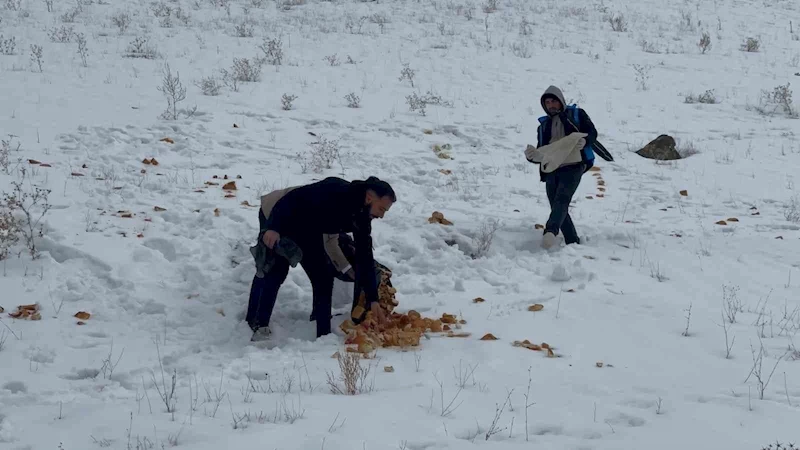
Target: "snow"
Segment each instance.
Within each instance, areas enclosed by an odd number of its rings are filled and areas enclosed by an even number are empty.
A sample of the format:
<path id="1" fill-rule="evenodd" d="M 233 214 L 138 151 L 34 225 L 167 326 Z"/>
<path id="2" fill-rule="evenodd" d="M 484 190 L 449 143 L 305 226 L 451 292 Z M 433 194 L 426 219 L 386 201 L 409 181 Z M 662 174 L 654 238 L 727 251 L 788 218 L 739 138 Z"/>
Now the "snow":
<path id="1" fill-rule="evenodd" d="M 162 448 L 379 449 L 549 448 L 553 449 L 692 448 L 760 449 L 771 442 L 796 440 L 800 400 L 800 358 L 792 339 L 800 328 L 799 194 L 794 179 L 800 160 L 798 121 L 784 113 L 760 114 L 762 92 L 795 81 L 800 61 L 796 1 L 607 2 L 499 0 L 495 12 L 483 13 L 484 3 L 464 0 L 296 1 L 53 2 L 13 0 L 0 12 L 0 50 L 14 37 L 16 49 L 0 56 L 0 136 L 10 147 L 10 167 L 0 175 L 0 189 L 10 194 L 16 181 L 30 194 L 36 186 L 50 190 L 34 260 L 21 240 L 2 266 L 0 340 L 0 449 Z M 331 355 L 344 349 L 342 332 L 315 340 L 309 283 L 301 268 L 292 270 L 278 297 L 269 344 L 253 344 L 243 318 L 254 267 L 249 251 L 257 232 L 257 206 L 261 193 L 330 176 L 364 179 L 372 174 L 391 182 L 400 200 L 374 227 L 375 259 L 391 268 L 401 310 L 416 310 L 431 318 L 449 312 L 466 320 L 467 339 L 432 335 L 414 350 L 380 349 L 370 364 L 369 392 L 353 396 L 333 395 L 325 382 L 339 367 Z M 540 95 L 552 83 L 588 112 L 616 161 L 584 176 L 571 211 L 584 244 L 542 251 L 540 225 L 549 213 L 544 187 L 522 150 L 535 140 Z M 194 82 L 231 68 L 234 59 L 259 57 L 264 39 L 282 39 L 282 65 L 264 64 L 260 79 L 207 97 Z M 681 161 L 656 163 L 632 153 L 662 133 L 699 152 Z M 160 90 L 165 62 L 187 88 L 177 121 L 159 118 L 168 103 Z M 308 154 L 321 138 L 336 142 L 340 151 L 329 168 L 314 173 Z M 76 42 L 54 43 L 48 36 L 62 25 L 86 36 L 85 66 Z M 405 96 L 429 92 L 450 103 L 410 112 Z M 8 316 L 18 305 L 40 303 L 41 321 L 15 320 Z M 136 37 L 147 37 L 156 59 L 124 57 Z M 470 257 L 495 218 L 500 223 L 486 256 Z M 524 339 L 552 345 L 558 358 L 511 345 Z M 336 313 L 348 313 L 348 285 L 336 285 Z M 684 97 L 714 89 L 717 104 L 685 103 Z M 174 413 L 158 396 L 176 379 Z M 612 31 L 608 16 L 622 14 L 628 20 L 626 32 Z M 739 47 L 750 36 L 761 39 L 759 52 L 743 52 Z M 432 211 L 441 211 L 453 226 L 427 223 Z M 696 43 L 708 31 L 713 46 L 703 55 Z M 31 45 L 42 45 L 42 72 L 31 56 Z M 291 111 L 281 109 L 282 94 L 296 95 Z M 222 184 L 236 181 L 235 197 L 226 199 Z M 132 19 L 124 31 L 113 23 L 121 13 Z M 236 27 L 244 24 L 255 36 L 236 38 Z M 722 311 L 740 301 L 732 324 Z M 73 315 L 81 310 L 92 314 L 81 327 Z M 350 92 L 360 97 L 360 108 L 347 108 Z M 413 83 L 400 77 L 405 64 L 414 71 Z M 763 399 L 753 369 L 760 360 Z M 498 433 L 486 436 L 499 408 Z M 436 144 L 453 159 L 440 159 L 432 149 Z M 499 340 L 479 340 L 487 332 Z"/>

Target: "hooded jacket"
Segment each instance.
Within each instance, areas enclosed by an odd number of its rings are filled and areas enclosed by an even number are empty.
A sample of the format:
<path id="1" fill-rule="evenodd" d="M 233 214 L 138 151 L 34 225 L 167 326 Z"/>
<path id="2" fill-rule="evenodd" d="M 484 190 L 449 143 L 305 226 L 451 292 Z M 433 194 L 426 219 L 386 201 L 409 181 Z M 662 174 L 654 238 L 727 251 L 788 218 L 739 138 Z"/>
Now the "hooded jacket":
<path id="1" fill-rule="evenodd" d="M 583 163 L 587 172 L 593 165 L 593 161 L 588 150 L 595 142 L 597 138 L 597 131 L 589 116 L 583 109 L 574 107 L 578 109 L 579 124 L 577 128 L 568 115 L 566 102 L 562 92 L 557 86 L 549 86 L 541 96 L 540 101 L 542 108 L 547 115 L 539 119 L 540 123 L 537 133 L 539 138 L 537 144 L 537 149 L 553 143 L 564 137 L 576 132 L 585 133 L 584 144 L 577 152 L 572 152 L 573 148 L 566 144 L 562 148 L 571 153 L 551 159 L 559 162 L 558 167 L 547 167 L 547 172 L 540 164 L 540 177 L 543 182 L 547 173 L 556 172 L 563 168 L 569 168 Z M 544 104 L 547 97 L 558 99 L 562 105 L 562 110 L 554 115 L 550 115 Z M 530 161 L 538 163 L 542 161 Z"/>

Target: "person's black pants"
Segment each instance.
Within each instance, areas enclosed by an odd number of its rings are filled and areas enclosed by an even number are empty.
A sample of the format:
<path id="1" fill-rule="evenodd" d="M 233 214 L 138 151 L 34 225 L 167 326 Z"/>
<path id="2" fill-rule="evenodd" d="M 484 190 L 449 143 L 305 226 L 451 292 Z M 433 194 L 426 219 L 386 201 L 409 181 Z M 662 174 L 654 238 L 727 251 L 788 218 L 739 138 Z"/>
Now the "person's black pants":
<path id="1" fill-rule="evenodd" d="M 332 294 L 334 282 L 334 276 L 325 250 L 322 234 L 313 236 L 287 236 L 295 241 L 304 254 L 300 263 L 312 283 L 313 309 L 317 325 L 317 337 L 329 334 L 331 330 Z M 274 264 L 265 274 L 263 278 L 254 277 L 251 289 L 246 320 L 252 329 L 268 326 L 270 321 L 280 287 L 287 277 L 289 269 L 289 263 L 284 257 L 276 256 Z M 260 225 L 259 240 L 263 235 L 267 228 L 267 220 L 259 209 L 259 221 Z"/>
<path id="2" fill-rule="evenodd" d="M 566 244 L 581 243 L 576 230 L 568 211 L 570 203 L 579 185 L 585 168 L 583 164 L 572 166 L 564 167 L 545 175 L 546 191 L 551 210 L 550 215 L 544 229 L 544 233 L 550 232 L 558 236 L 559 230 L 563 233 Z"/>

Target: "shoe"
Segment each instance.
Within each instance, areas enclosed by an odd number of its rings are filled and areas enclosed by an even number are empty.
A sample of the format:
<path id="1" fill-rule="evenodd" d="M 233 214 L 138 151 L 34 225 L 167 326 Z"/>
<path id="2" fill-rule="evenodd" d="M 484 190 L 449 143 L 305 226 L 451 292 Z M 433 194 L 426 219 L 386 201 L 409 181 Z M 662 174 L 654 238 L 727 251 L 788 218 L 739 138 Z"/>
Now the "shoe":
<path id="1" fill-rule="evenodd" d="M 542 241 L 542 247 L 547 250 L 548 250 L 554 247 L 557 243 L 557 238 L 555 234 L 551 232 L 545 232 Z"/>
<path id="2" fill-rule="evenodd" d="M 263 341 L 268 339 L 271 335 L 271 331 L 268 326 L 263 327 L 255 327 L 253 330 L 253 334 L 251 338 L 251 342 Z"/>

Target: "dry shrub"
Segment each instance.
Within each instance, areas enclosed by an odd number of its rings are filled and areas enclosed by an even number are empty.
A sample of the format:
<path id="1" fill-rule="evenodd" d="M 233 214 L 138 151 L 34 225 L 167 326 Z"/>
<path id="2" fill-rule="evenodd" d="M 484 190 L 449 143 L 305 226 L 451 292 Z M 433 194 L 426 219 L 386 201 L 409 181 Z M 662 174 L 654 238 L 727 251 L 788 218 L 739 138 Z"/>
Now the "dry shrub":
<path id="1" fill-rule="evenodd" d="M 334 356 L 338 359 L 340 373 L 337 378 L 333 372 L 328 372 L 328 378 L 327 382 L 330 388 L 332 393 L 343 395 L 355 395 L 373 391 L 373 385 L 367 382 L 371 367 L 370 365 L 363 366 L 361 363 L 361 355 L 347 352 L 343 353 L 337 352 Z"/>

